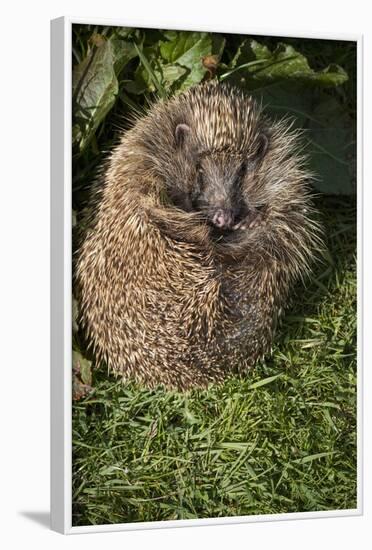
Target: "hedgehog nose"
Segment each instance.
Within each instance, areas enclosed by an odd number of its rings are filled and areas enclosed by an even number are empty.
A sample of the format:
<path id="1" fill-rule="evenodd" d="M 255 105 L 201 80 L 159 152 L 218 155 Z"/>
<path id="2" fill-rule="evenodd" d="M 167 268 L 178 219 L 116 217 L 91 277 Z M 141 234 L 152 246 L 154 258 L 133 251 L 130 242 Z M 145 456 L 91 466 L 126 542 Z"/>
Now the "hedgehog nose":
<path id="1" fill-rule="evenodd" d="M 212 219 L 212 222 L 217 228 L 222 229 L 229 229 L 232 227 L 233 223 L 233 214 L 231 210 L 225 209 L 219 209 L 214 212 Z"/>

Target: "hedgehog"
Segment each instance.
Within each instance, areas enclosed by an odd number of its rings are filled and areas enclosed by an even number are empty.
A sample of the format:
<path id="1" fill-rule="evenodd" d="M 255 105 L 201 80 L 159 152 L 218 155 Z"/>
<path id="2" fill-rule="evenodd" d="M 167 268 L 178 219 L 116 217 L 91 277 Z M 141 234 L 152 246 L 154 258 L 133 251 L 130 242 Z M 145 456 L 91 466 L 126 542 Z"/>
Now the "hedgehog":
<path id="1" fill-rule="evenodd" d="M 94 193 L 83 238 L 77 252 L 76 285 L 78 290 L 81 325 L 98 364 L 105 364 L 109 370 L 124 380 L 130 379 L 149 388 L 160 385 L 179 391 L 203 387 L 223 381 L 229 375 L 242 376 L 270 351 L 277 322 L 288 303 L 295 283 L 309 272 L 321 239 L 319 226 L 315 219 L 310 188 L 311 175 L 307 170 L 299 136 L 287 119 L 270 120 L 261 106 L 249 94 L 233 86 L 209 80 L 167 100 L 159 100 L 125 132 L 107 159 L 99 189 Z"/>

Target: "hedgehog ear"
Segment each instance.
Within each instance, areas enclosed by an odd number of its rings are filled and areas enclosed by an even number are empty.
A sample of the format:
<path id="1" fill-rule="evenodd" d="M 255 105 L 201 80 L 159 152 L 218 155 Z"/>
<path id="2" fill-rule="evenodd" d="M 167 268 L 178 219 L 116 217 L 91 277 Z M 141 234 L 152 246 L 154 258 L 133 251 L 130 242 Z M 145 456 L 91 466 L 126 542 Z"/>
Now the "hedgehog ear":
<path id="1" fill-rule="evenodd" d="M 181 123 L 176 126 L 175 133 L 175 139 L 177 147 L 181 147 L 184 145 L 188 135 L 190 134 L 191 130 L 189 126 L 187 124 Z"/>
<path id="2" fill-rule="evenodd" d="M 255 151 L 249 156 L 248 161 L 249 162 L 243 163 L 242 169 L 243 171 L 246 169 L 250 172 L 256 169 L 260 162 L 264 157 L 268 149 L 269 145 L 269 139 L 267 135 L 262 133 L 258 136 Z"/>

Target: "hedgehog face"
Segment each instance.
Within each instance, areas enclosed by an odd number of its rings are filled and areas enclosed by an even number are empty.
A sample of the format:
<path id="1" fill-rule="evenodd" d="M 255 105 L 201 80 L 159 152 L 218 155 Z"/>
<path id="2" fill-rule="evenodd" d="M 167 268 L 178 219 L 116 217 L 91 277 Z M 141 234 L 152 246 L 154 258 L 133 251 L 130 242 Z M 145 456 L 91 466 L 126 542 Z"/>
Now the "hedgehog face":
<path id="1" fill-rule="evenodd" d="M 199 157 L 196 168 L 195 179 L 191 188 L 191 203 L 194 210 L 203 213 L 205 218 L 214 230 L 225 232 L 233 230 L 237 224 L 239 224 L 249 212 L 250 208 L 242 192 L 246 165 L 237 158 L 233 157 L 229 159 L 224 155 L 208 155 Z"/>
<path id="2" fill-rule="evenodd" d="M 258 167 L 266 152 L 268 143 L 268 139 L 263 133 L 256 139 L 252 148 L 244 154 L 227 148 L 221 151 L 210 151 L 201 149 L 200 145 L 193 138 L 192 130 L 185 124 L 180 124 L 176 126 L 175 136 L 177 147 L 177 153 L 174 159 L 175 171 L 178 175 L 182 174 L 182 180 L 171 186 L 170 191 L 174 204 L 178 207 L 186 211 L 200 212 L 204 220 L 208 222 L 214 235 L 220 237 L 235 231 L 251 228 L 260 221 L 260 208 L 256 203 L 253 190 L 250 184 Z"/>

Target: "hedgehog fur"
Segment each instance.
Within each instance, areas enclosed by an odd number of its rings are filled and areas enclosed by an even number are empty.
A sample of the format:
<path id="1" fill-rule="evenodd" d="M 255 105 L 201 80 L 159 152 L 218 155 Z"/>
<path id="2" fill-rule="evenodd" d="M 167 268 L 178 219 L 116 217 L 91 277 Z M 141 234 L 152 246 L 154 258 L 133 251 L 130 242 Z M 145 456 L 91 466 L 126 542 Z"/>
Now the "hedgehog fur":
<path id="1" fill-rule="evenodd" d="M 130 378 L 149 387 L 160 385 L 180 390 L 204 386 L 222 380 L 231 373 L 243 373 L 270 350 L 277 319 L 287 304 L 294 284 L 307 273 L 320 242 L 320 230 L 314 219 L 309 190 L 310 175 L 307 171 L 298 136 L 287 121 L 270 121 L 251 97 L 235 87 L 210 82 L 195 86 L 173 98 L 155 103 L 123 136 L 109 158 L 104 171 L 100 190 L 95 192 L 85 233 L 77 253 L 76 280 L 82 325 L 98 363 L 105 363 L 111 371 L 125 380 Z"/>

